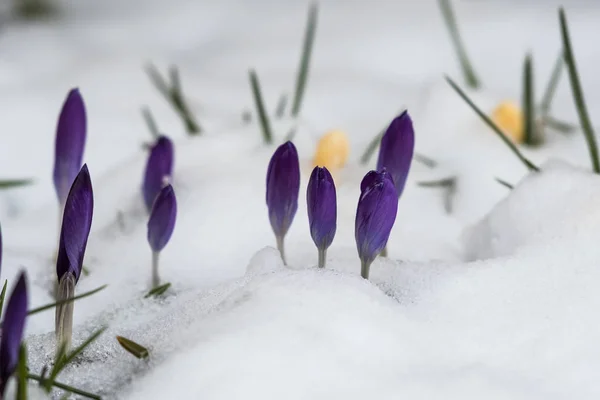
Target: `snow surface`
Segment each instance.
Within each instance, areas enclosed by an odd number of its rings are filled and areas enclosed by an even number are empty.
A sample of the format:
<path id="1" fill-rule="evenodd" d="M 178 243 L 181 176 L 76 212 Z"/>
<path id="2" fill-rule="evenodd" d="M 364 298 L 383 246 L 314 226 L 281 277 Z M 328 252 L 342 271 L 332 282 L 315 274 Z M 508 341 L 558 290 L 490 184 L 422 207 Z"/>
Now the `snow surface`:
<path id="1" fill-rule="evenodd" d="M 297 139 L 303 177 L 299 211 L 286 241 L 290 266 L 283 266 L 275 250 L 264 203 L 265 170 L 273 148 L 262 145 L 257 124 L 243 124 L 241 112 L 253 109 L 246 70 L 256 67 L 269 108 L 273 109 L 281 92 L 292 90 L 306 14 L 307 2 L 239 1 L 218 2 L 109 0 L 98 2 L 64 1 L 61 19 L 33 24 L 7 22 L 0 38 L 0 106 L 4 130 L 0 155 L 3 177 L 32 176 L 38 180 L 33 187 L 0 192 L 0 214 L 5 246 L 2 277 L 12 281 L 20 268 L 28 269 L 32 307 L 50 302 L 58 212 L 50 177 L 57 112 L 69 88 L 79 85 L 88 107 L 89 137 L 85 158 L 92 175 L 96 205 L 85 265 L 91 272 L 78 283 L 79 294 L 108 282 L 109 288 L 75 305 L 75 345 L 104 324 L 109 330 L 58 379 L 109 399 L 195 398 L 210 399 L 399 399 L 597 399 L 599 394 L 600 348 L 596 345 L 600 327 L 593 317 L 600 304 L 598 258 L 600 179 L 590 174 L 587 150 L 581 134 L 566 136 L 551 132 L 544 148 L 524 151 L 543 171 L 531 175 L 442 80 L 443 74 L 461 77 L 435 1 L 321 2 L 316 46 Z M 560 47 L 555 2 L 460 2 L 456 4 L 471 57 L 487 88 L 472 95 L 487 111 L 504 98 L 519 99 L 520 70 L 524 52 L 533 50 L 540 94 Z M 369 282 L 360 279 L 353 231 L 358 185 L 367 168 L 357 162 L 367 142 L 405 105 L 416 123 L 417 150 L 439 162 L 435 169 L 414 162 L 389 244 L 390 259 L 376 259 Z M 176 141 L 175 184 L 180 214 L 173 237 L 161 257 L 160 276 L 174 285 L 162 299 L 143 299 L 150 282 L 150 259 L 140 187 L 146 157 L 141 145 L 150 138 L 138 109 L 148 103 L 162 129 Z M 347 131 L 353 150 L 351 163 L 335 175 L 338 188 L 338 234 L 328 254 L 328 269 L 316 270 L 317 255 L 309 235 L 304 193 L 317 137 L 332 127 Z M 591 117 L 600 113 L 600 80 L 594 78 L 600 56 L 590 38 L 596 37 L 600 9 L 588 1 L 565 2 Z M 141 67 L 147 61 L 181 66 L 183 86 L 206 133 L 198 138 L 185 137 L 179 120 L 151 86 Z M 52 360 L 54 316 L 50 310 L 27 320 L 30 369 L 37 373 Z M 416 186 L 416 182 L 453 176 L 459 180 L 452 215 L 444 211 L 442 190 Z M 556 116 L 576 122 L 568 85 L 563 79 L 554 106 Z M 114 336 L 122 335 L 150 348 L 150 360 L 136 360 L 118 345 Z M 280 141 L 295 121 L 273 121 Z M 493 180 L 496 176 L 517 185 L 511 192 Z"/>

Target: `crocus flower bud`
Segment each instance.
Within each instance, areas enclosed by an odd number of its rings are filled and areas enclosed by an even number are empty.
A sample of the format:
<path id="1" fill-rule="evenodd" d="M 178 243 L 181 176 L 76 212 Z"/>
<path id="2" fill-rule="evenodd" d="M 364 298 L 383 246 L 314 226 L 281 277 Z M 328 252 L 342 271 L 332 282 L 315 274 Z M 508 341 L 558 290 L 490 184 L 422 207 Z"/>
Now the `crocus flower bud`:
<path id="1" fill-rule="evenodd" d="M 172 235 L 176 221 L 177 209 L 177 204 L 175 194 L 171 185 L 169 184 L 161 189 L 153 204 L 149 219 L 147 226 L 147 238 L 153 253 L 153 277 L 152 281 L 155 288 L 159 283 L 158 270 L 158 255 L 166 245 Z"/>
<path id="2" fill-rule="evenodd" d="M 290 141 L 279 146 L 274 153 L 268 166 L 266 181 L 266 201 L 268 209 L 270 223 L 277 240 L 277 246 L 285 264 L 285 255 L 283 242 L 286 235 L 297 211 L 300 183 L 300 172 L 298 155 L 295 145 Z"/>
<path id="3" fill-rule="evenodd" d="M 57 272 L 58 280 L 57 301 L 64 301 L 74 296 L 75 286 L 80 276 L 89 234 L 91 227 L 93 212 L 93 190 L 87 165 L 84 164 L 72 185 L 66 200 L 63 215 L 57 260 Z M 57 339 L 57 354 L 63 344 L 68 351 L 71 342 L 73 311 L 74 302 L 69 302 L 58 305 L 55 310 L 55 331 Z"/>
<path id="4" fill-rule="evenodd" d="M 86 138 L 86 114 L 84 102 L 79 90 L 76 88 L 70 91 L 64 103 L 59 116 L 56 135 L 55 148 L 55 160 L 53 178 L 55 188 L 60 204 L 64 204 L 72 184 L 75 178 L 80 170 L 82 163 Z"/>
<path id="5" fill-rule="evenodd" d="M 396 218 L 398 202 L 397 192 L 391 177 L 385 169 L 380 172 L 370 171 L 363 179 L 361 183 L 361 193 L 358 204 L 355 223 L 355 236 L 358 252 L 361 262 L 361 274 L 363 278 L 368 279 L 370 266 L 373 261 L 385 247 Z"/>
<path id="6" fill-rule="evenodd" d="M 173 169 L 174 157 L 174 147 L 170 139 L 165 136 L 160 136 L 150 150 L 143 181 L 142 192 L 147 211 L 150 212 L 155 199 L 160 191 L 166 184 L 170 183 Z"/>
<path id="7" fill-rule="evenodd" d="M 380 171 L 384 168 L 391 174 L 396 190 L 398 199 L 403 192 L 411 164 L 414 148 L 414 133 L 412 121 L 407 111 L 404 111 L 401 115 L 395 118 L 391 123 L 382 138 L 377 165 L 377 170 Z"/>
<path id="8" fill-rule="evenodd" d="M 22 271 L 17 282 L 9 298 L 1 328 L 0 351 L 0 398 L 3 398 L 7 382 L 10 377 L 14 372 L 18 362 L 20 345 L 21 345 L 28 305 L 28 298 L 26 276 Z"/>
<path id="9" fill-rule="evenodd" d="M 325 265 L 325 261 L 326 251 L 333 241 L 336 231 L 337 208 L 336 199 L 336 188 L 332 177 L 327 168 L 315 167 L 311 174 L 307 190 L 307 207 L 311 236 L 318 250 L 319 260 L 318 266 L 322 269 Z"/>

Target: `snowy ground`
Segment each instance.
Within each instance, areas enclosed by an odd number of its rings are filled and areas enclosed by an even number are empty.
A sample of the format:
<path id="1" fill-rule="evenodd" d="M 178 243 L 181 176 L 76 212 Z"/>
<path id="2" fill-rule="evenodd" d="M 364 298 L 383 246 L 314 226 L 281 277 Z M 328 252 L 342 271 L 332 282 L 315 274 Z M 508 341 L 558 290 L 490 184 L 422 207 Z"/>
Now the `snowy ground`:
<path id="1" fill-rule="evenodd" d="M 107 290 L 75 304 L 76 344 L 103 324 L 110 328 L 60 380 L 107 398 L 132 399 L 195 398 L 210 399 L 468 399 L 596 399 L 600 393 L 596 372 L 600 369 L 599 326 L 592 317 L 600 304 L 597 238 L 600 234 L 600 180 L 591 173 L 583 136 L 551 133 L 545 148 L 526 152 L 544 171 L 532 176 L 443 81 L 443 74 L 461 78 L 435 1 L 322 1 L 312 69 L 296 143 L 301 157 L 303 186 L 299 211 L 287 240 L 290 267 L 281 266 L 264 205 L 264 172 L 273 149 L 262 145 L 258 125 L 242 123 L 242 110 L 254 110 L 246 70 L 256 68 L 271 111 L 282 91 L 292 91 L 308 3 L 297 1 L 109 1 L 97 2 L 64 2 L 62 19 L 37 24 L 7 23 L 0 34 L 1 177 L 33 176 L 37 185 L 0 194 L 0 213 L 5 246 L 2 277 L 12 280 L 20 268 L 28 269 L 33 307 L 53 301 L 48 292 L 57 237 L 57 207 L 50 179 L 56 118 L 67 90 L 79 85 L 87 105 L 89 132 L 85 159 L 93 179 L 96 207 L 85 263 L 92 273 L 79 281 L 78 293 L 109 283 Z M 556 0 L 540 2 L 456 2 L 470 56 L 486 87 L 473 96 L 488 111 L 506 97 L 519 101 L 521 65 L 526 50 L 533 50 L 538 90 L 540 94 L 560 48 Z M 417 150 L 439 162 L 433 169 L 414 162 L 390 242 L 390 260 L 376 260 L 369 283 L 360 278 L 353 231 L 359 181 L 368 169 L 357 162 L 366 144 L 405 105 L 415 121 Z M 175 187 L 180 208 L 176 230 L 161 259 L 161 278 L 174 284 L 164 299 L 142 299 L 149 287 L 150 260 L 140 188 L 145 156 L 140 144 L 151 138 L 138 111 L 141 105 L 150 105 L 160 126 L 176 142 Z M 325 271 L 315 269 L 317 255 L 310 238 L 303 196 L 317 137 L 330 128 L 342 128 L 350 136 L 353 154 L 350 164 L 338 174 L 338 230 Z M 594 78 L 600 57 L 592 38 L 597 37 L 600 8 L 586 1 L 565 2 L 591 119 L 600 114 L 600 80 Z M 184 87 L 207 134 L 187 139 L 177 118 L 150 84 L 141 67 L 146 62 L 180 65 Z M 53 355 L 53 311 L 30 318 L 27 327 L 31 370 L 36 373 Z M 415 182 L 458 176 L 458 190 L 451 216 L 444 212 L 442 190 L 418 187 Z M 576 122 L 567 79 L 563 79 L 554 106 L 556 116 Z M 113 337 L 125 336 L 150 348 L 151 358 L 143 362 L 124 352 Z M 293 121 L 281 120 L 274 126 L 282 138 Z M 518 185 L 511 192 L 493 180 L 496 176 Z"/>

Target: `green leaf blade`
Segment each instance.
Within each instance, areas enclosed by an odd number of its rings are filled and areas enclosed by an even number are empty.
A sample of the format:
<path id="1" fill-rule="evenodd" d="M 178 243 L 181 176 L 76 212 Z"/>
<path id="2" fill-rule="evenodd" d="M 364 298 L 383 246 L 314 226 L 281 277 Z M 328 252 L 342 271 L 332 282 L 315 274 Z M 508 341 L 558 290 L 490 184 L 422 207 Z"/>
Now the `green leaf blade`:
<path id="1" fill-rule="evenodd" d="M 252 91 L 261 128 L 263 135 L 263 139 L 266 144 L 270 144 L 273 142 L 273 138 L 269 119 L 267 115 L 261 90 L 259 81 L 256 72 L 253 70 L 249 70 L 249 77 Z"/>
<path id="2" fill-rule="evenodd" d="M 144 359 L 149 357 L 149 352 L 147 348 L 129 339 L 125 338 L 121 336 L 116 336 L 118 343 L 128 352 L 134 356 L 139 359 Z"/>
<path id="3" fill-rule="evenodd" d="M 298 71 L 295 90 L 291 112 L 292 117 L 296 117 L 300 111 L 308 77 L 310 61 L 314 42 L 317 25 L 318 8 L 316 3 L 311 3 L 309 10 L 308 17 L 303 44 L 299 68 Z"/>

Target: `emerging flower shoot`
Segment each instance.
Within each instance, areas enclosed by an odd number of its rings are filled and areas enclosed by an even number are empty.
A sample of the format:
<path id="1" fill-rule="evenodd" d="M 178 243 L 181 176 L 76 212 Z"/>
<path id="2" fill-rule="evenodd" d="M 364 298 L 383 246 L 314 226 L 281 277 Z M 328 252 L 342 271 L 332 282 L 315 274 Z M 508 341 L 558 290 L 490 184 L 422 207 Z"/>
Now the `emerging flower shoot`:
<path id="1" fill-rule="evenodd" d="M 281 254 L 282 260 L 286 263 L 284 248 L 284 238 L 287 233 L 297 211 L 300 185 L 300 172 L 298 154 L 295 146 L 291 141 L 287 141 L 276 149 L 272 157 L 268 166 L 266 181 L 266 201 L 268 209 L 270 223 L 276 238 L 277 243 L 277 247 Z"/>
<path id="2" fill-rule="evenodd" d="M 56 134 L 55 149 L 55 160 L 53 178 L 55 188 L 61 208 L 63 207 L 72 184 L 82 165 L 84 151 L 86 139 L 86 114 L 84 102 L 79 90 L 76 88 L 70 91 L 63 105 L 59 116 Z"/>
<path id="3" fill-rule="evenodd" d="M 28 300 L 27 285 L 25 273 L 22 271 L 8 301 L 1 330 L 2 332 L 0 342 L 0 398 L 3 398 L 8 380 L 15 371 L 18 362 L 21 343 L 24 330 L 25 321 L 27 314 Z"/>
<path id="4" fill-rule="evenodd" d="M 174 157 L 174 148 L 170 139 L 165 136 L 159 136 L 150 151 L 145 171 L 142 189 L 143 198 L 148 212 L 150 212 L 153 204 L 156 197 L 163 187 L 170 183 L 173 169 Z"/>
<path id="5" fill-rule="evenodd" d="M 361 183 L 361 193 L 358 204 L 355 223 L 355 236 L 358 252 L 361 262 L 361 276 L 368 280 L 371 263 L 385 247 L 396 218 L 398 202 L 397 192 L 390 174 L 384 168 L 381 172 L 369 171 Z"/>
<path id="6" fill-rule="evenodd" d="M 332 177 L 327 168 L 315 167 L 310 177 L 307 190 L 307 209 L 311 236 L 318 250 L 318 268 L 325 268 L 326 252 L 333 241 L 336 231 L 337 210 L 336 197 L 336 188 Z"/>
<path id="7" fill-rule="evenodd" d="M 63 301 L 73 297 L 75 288 L 82 270 L 84 256 L 92 221 L 94 200 L 91 181 L 87 165 L 83 165 L 72 186 L 66 199 L 62 222 L 57 261 L 57 274 L 58 282 L 57 301 Z M 55 323 L 57 342 L 57 351 L 61 346 L 65 346 L 65 351 L 69 350 L 72 335 L 73 301 L 56 306 Z"/>
<path id="8" fill-rule="evenodd" d="M 152 286 L 157 287 L 160 282 L 158 271 L 158 264 L 159 254 L 167 244 L 171 237 L 175 226 L 177 211 L 177 204 L 175 194 L 171 185 L 169 184 L 161 189 L 153 204 L 147 226 L 147 238 L 152 250 Z"/>

